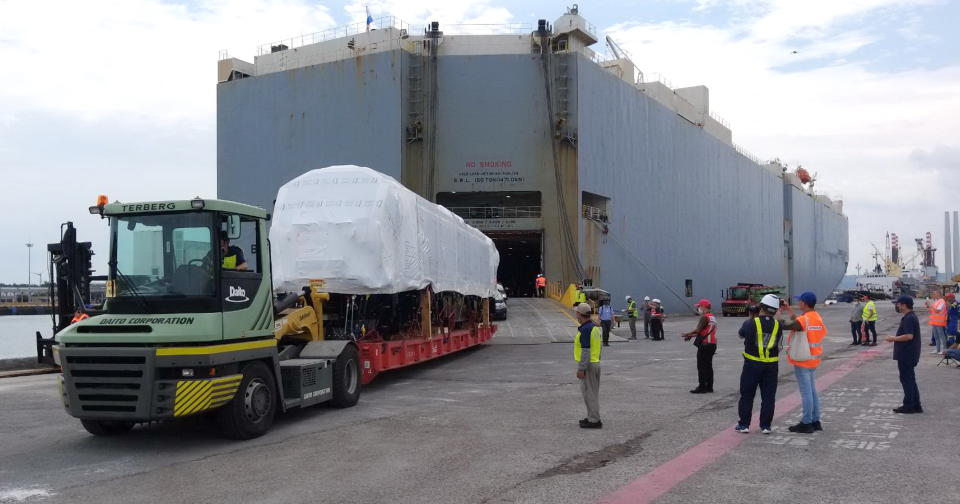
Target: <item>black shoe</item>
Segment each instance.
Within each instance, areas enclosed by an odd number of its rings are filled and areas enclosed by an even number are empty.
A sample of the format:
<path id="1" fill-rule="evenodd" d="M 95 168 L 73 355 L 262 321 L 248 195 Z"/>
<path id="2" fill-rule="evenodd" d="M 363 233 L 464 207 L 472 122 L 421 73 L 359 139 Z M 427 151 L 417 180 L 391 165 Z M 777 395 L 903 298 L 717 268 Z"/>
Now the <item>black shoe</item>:
<path id="1" fill-rule="evenodd" d="M 854 342 L 849 345 L 850 346 L 856 346 L 861 344 L 858 342 Z"/>
<path id="2" fill-rule="evenodd" d="M 814 431 L 821 431 L 823 430 L 822 425 L 820 421 L 815 421 L 811 424 L 812 426 Z"/>
<path id="3" fill-rule="evenodd" d="M 609 343 L 603 343 L 602 346 L 610 346 Z"/>
<path id="4" fill-rule="evenodd" d="M 712 387 L 708 387 L 703 390 L 703 393 L 714 393 L 714 391 Z"/>
<path id="5" fill-rule="evenodd" d="M 871 343 L 870 346 L 877 346 L 877 342 L 875 341 Z"/>
<path id="6" fill-rule="evenodd" d="M 905 406 L 902 406 L 894 409 L 893 410 L 894 413 L 903 414 L 910 414 L 923 413 L 922 408 L 909 408 Z"/>
<path id="7" fill-rule="evenodd" d="M 809 434 L 814 432 L 814 428 L 812 424 L 807 424 L 802 422 L 788 428 L 789 432 L 802 433 Z"/>
<path id="8" fill-rule="evenodd" d="M 587 422 L 582 421 L 580 422 L 580 426 L 581 428 L 590 429 L 599 429 L 603 427 L 602 421 L 593 422 L 585 421 Z"/>

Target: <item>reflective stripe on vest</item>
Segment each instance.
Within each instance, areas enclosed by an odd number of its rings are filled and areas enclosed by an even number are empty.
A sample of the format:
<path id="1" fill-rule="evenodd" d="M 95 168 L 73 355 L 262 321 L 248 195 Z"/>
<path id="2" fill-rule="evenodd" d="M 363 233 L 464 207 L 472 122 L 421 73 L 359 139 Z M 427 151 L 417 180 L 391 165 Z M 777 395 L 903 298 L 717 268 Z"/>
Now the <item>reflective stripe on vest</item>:
<path id="1" fill-rule="evenodd" d="M 818 357 L 823 354 L 822 342 L 827 334 L 826 328 L 819 314 L 813 310 L 797 317 L 804 329 L 806 333 L 811 354 L 813 359 L 800 362 L 794 361 L 788 357 L 788 361 L 795 366 L 803 367 L 813 369 L 817 368 L 822 360 Z"/>
<path id="2" fill-rule="evenodd" d="M 769 363 L 778 362 L 778 356 L 770 357 L 770 351 L 776 342 L 776 335 L 779 329 L 779 322 L 774 319 L 774 325 L 773 332 L 768 334 L 763 333 L 760 318 L 754 318 L 755 322 L 757 335 L 757 347 L 759 356 L 750 355 L 746 351 L 742 352 L 744 357 L 755 361 Z M 769 336 L 769 343 L 764 347 L 764 336 Z"/>
<path id="3" fill-rule="evenodd" d="M 704 314 L 708 319 L 707 325 L 701 330 L 700 335 L 704 337 L 703 343 L 710 344 L 717 344 L 716 332 L 717 334 L 717 324 L 715 315 L 711 313 Z"/>
<path id="4" fill-rule="evenodd" d="M 229 256 L 225 256 L 222 261 L 222 268 L 231 269 L 235 269 L 237 266 L 237 255 L 231 255 Z"/>
<path id="5" fill-rule="evenodd" d="M 632 300 L 628 303 L 627 308 L 628 316 L 636 318 L 637 316 L 637 306 L 635 301 Z"/>
<path id="6" fill-rule="evenodd" d="M 575 301 L 579 303 L 585 302 L 587 301 L 586 296 L 584 292 L 578 290 L 575 297 Z"/>
<path id="7" fill-rule="evenodd" d="M 939 299 L 935 301 L 933 306 L 930 311 L 929 321 L 929 325 L 934 326 L 946 326 L 947 316 L 947 309 L 945 300 Z"/>
<path id="8" fill-rule="evenodd" d="M 590 363 L 599 363 L 601 355 L 602 335 L 601 329 L 597 326 L 593 326 L 590 335 Z M 580 341 L 580 331 L 578 330 L 574 340 L 574 360 L 579 363 L 582 355 L 582 349 Z"/>
<path id="9" fill-rule="evenodd" d="M 867 302 L 862 311 L 862 316 L 863 320 L 868 321 L 878 321 L 878 315 L 876 309 L 875 304 L 872 300 Z"/>

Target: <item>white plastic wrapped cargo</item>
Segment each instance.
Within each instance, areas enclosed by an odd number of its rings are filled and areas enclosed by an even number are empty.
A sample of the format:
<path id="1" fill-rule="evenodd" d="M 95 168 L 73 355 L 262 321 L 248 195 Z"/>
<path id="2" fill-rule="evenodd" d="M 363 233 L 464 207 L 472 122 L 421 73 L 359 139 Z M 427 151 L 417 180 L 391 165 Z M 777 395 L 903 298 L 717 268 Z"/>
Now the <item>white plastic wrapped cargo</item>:
<path id="1" fill-rule="evenodd" d="M 283 185 L 278 192 L 270 233 L 274 289 L 278 292 L 296 292 L 314 280 L 323 280 L 326 292 L 352 294 L 383 294 L 422 289 L 431 284 L 434 292 L 453 291 L 466 295 L 489 297 L 496 291 L 496 272 L 500 257 L 491 239 L 448 210 L 418 196 L 391 177 L 365 167 L 344 165 L 312 170 Z"/>

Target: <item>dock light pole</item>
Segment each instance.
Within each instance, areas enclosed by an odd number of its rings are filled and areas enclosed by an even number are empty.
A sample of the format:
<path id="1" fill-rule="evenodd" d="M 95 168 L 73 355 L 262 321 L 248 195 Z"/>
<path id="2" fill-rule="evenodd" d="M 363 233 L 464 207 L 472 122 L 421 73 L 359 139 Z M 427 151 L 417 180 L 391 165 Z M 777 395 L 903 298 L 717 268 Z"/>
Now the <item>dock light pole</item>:
<path id="1" fill-rule="evenodd" d="M 28 277 L 27 286 L 31 285 L 32 277 L 32 268 L 31 264 L 32 252 L 33 243 L 27 242 L 26 246 L 28 250 Z"/>

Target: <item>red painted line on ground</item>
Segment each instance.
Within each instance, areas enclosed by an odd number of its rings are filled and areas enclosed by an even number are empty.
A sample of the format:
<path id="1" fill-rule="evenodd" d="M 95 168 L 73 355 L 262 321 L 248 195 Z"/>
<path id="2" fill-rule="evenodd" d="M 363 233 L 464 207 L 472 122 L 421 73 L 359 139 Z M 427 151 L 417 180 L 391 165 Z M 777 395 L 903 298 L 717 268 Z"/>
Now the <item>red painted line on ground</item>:
<path id="1" fill-rule="evenodd" d="M 600 504 L 638 504 L 649 503 L 663 495 L 700 470 L 735 448 L 749 437 L 733 431 L 734 423 L 729 427 L 684 452 L 601 499 Z M 884 353 L 888 344 L 873 349 L 860 352 L 834 369 L 817 378 L 817 390 L 821 391 L 829 387 L 866 362 Z M 776 401 L 775 419 L 781 417 L 802 404 L 798 391 Z"/>

